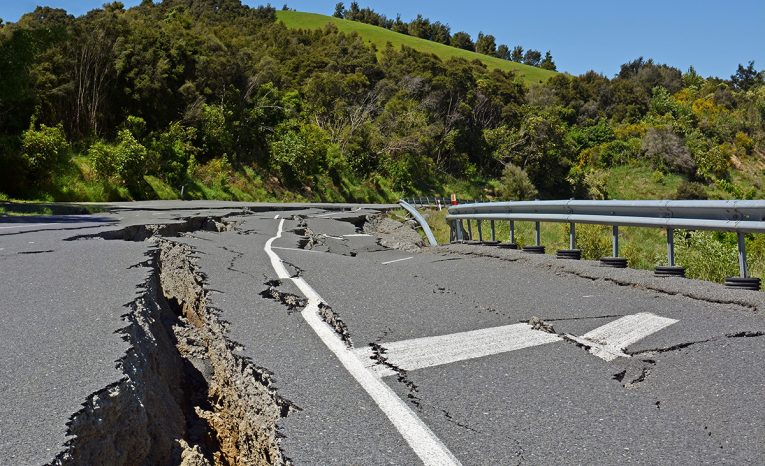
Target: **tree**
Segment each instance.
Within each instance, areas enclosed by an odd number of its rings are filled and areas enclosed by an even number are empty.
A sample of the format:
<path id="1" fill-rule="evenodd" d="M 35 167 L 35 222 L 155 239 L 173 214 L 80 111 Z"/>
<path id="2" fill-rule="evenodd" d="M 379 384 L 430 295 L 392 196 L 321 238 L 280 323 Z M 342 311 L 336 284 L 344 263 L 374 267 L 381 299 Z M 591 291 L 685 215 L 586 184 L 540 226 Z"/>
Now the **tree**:
<path id="1" fill-rule="evenodd" d="M 400 33 L 409 35 L 409 29 L 408 24 L 401 20 L 400 14 L 399 16 L 398 14 L 395 20 L 392 25 L 391 29 L 395 32 L 396 32 Z"/>
<path id="2" fill-rule="evenodd" d="M 521 46 L 515 46 L 512 50 L 510 54 L 510 60 L 516 62 L 520 63 L 523 61 L 524 51 L 523 47 Z"/>
<path id="3" fill-rule="evenodd" d="M 509 60 L 510 56 L 510 54 L 509 47 L 505 44 L 500 44 L 497 48 L 496 52 L 496 56 L 501 59 L 508 60 Z"/>
<path id="4" fill-rule="evenodd" d="M 547 51 L 544 57 L 540 63 L 539 66 L 544 69 L 556 71 L 556 66 L 554 62 L 550 51 Z"/>
<path id="5" fill-rule="evenodd" d="M 344 3 L 340 2 L 335 5 L 335 9 L 333 15 L 334 17 L 343 19 L 345 15 L 345 8 Z"/>
<path id="6" fill-rule="evenodd" d="M 500 189 L 500 193 L 504 200 L 532 200 L 538 197 L 538 191 L 530 179 L 527 173 L 521 168 L 513 164 L 509 164 L 503 169 Z"/>
<path id="7" fill-rule="evenodd" d="M 482 54 L 494 56 L 496 53 L 496 41 L 494 36 L 490 34 L 485 35 L 480 31 L 475 45 L 477 52 Z"/>
<path id="8" fill-rule="evenodd" d="M 435 42 L 445 44 L 449 44 L 451 39 L 450 30 L 449 26 L 437 21 L 431 24 L 430 33 L 429 39 Z"/>
<path id="9" fill-rule="evenodd" d="M 472 40 L 471 36 L 467 32 L 461 31 L 453 34 L 450 41 L 450 45 L 458 48 L 471 51 L 475 51 L 475 45 Z"/>
<path id="10" fill-rule="evenodd" d="M 421 15 L 418 14 L 416 18 L 409 23 L 408 29 L 409 35 L 426 39 L 431 39 L 431 25 L 429 19 L 425 18 Z"/>
<path id="11" fill-rule="evenodd" d="M 542 58 L 541 52 L 536 50 L 530 49 L 525 52 L 523 59 L 523 63 L 532 66 L 539 66 Z"/>
<path id="12" fill-rule="evenodd" d="M 739 64 L 735 74 L 731 76 L 731 82 L 736 89 L 739 90 L 746 91 L 763 84 L 764 76 L 765 72 L 757 72 L 754 66 L 754 61 L 749 61 L 747 66 L 745 68 L 743 65 Z"/>
<path id="13" fill-rule="evenodd" d="M 704 78 L 699 75 L 693 66 L 690 66 L 687 72 L 683 74 L 682 78 L 684 87 L 694 87 L 699 88 L 704 82 Z"/>
<path id="14" fill-rule="evenodd" d="M 62 125 L 54 127 L 48 127 L 41 124 L 39 130 L 35 128 L 34 119 L 27 130 L 22 135 L 22 155 L 28 166 L 29 173 L 32 178 L 33 183 L 40 184 L 47 182 L 55 165 L 60 161 L 69 148 L 69 145 L 65 137 Z"/>

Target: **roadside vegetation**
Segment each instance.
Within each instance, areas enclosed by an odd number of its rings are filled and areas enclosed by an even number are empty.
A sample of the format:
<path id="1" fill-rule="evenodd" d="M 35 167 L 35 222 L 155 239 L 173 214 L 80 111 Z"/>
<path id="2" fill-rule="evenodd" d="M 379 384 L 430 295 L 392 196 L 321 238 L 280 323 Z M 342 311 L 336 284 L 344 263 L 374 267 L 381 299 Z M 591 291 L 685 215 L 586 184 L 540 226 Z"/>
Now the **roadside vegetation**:
<path id="1" fill-rule="evenodd" d="M 340 201 L 389 202 L 405 196 L 457 193 L 462 198 L 503 199 L 543 198 L 628 199 L 752 199 L 765 197 L 765 77 L 752 62 L 740 65 L 729 78 L 706 77 L 640 57 L 624 64 L 614 78 L 590 72 L 577 77 L 554 71 L 553 55 L 497 43 L 489 33 L 473 38 L 429 18 L 389 19 L 353 2 L 349 8 L 339 4 L 333 17 L 242 5 L 239 0 L 167 0 L 128 8 L 116 1 L 76 18 L 59 9 L 39 7 L 14 23 L 0 23 L 0 195 L 4 200 L 95 201 L 143 199 L 224 199 L 254 201 Z M 635 247 L 633 264 L 655 264 L 653 249 L 635 232 L 636 241 L 625 240 L 625 254 Z M 699 246 L 729 247 L 727 238 L 692 236 Z"/>

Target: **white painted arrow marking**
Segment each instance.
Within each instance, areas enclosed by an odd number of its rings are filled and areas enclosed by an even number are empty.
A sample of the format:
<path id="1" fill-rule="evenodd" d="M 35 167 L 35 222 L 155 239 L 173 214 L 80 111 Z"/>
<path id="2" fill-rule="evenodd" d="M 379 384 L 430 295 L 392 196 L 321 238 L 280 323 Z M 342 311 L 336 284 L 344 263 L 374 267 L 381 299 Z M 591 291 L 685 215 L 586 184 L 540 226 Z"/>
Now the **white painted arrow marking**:
<path id="1" fill-rule="evenodd" d="M 593 330 L 580 337 L 568 335 L 572 340 L 590 347 L 590 353 L 607 361 L 611 361 L 619 357 L 629 357 L 623 350 L 629 346 L 679 321 L 659 316 L 649 313 L 641 313 L 633 315 L 625 316 Z"/>
<path id="2" fill-rule="evenodd" d="M 559 335 L 536 330 L 526 323 L 516 324 L 438 336 L 419 338 L 383 344 L 388 362 L 404 370 L 412 370 L 440 365 L 507 352 L 563 340 Z M 361 359 L 381 377 L 396 374 L 393 370 L 371 359 L 372 349 L 368 347 L 354 350 Z"/>
<path id="3" fill-rule="evenodd" d="M 560 335 L 534 330 L 528 323 L 509 325 L 445 335 L 413 339 L 381 344 L 384 349 L 387 362 L 404 370 L 413 370 L 518 350 L 564 340 Z M 590 353 L 606 361 L 611 361 L 619 357 L 630 357 L 623 352 L 626 347 L 677 322 L 677 320 L 663 317 L 648 313 L 640 313 L 623 317 L 595 329 L 582 336 L 565 335 L 566 337 L 590 348 Z M 397 374 L 394 370 L 372 358 L 373 354 L 372 348 L 366 347 L 352 350 L 358 358 L 380 378 Z"/>

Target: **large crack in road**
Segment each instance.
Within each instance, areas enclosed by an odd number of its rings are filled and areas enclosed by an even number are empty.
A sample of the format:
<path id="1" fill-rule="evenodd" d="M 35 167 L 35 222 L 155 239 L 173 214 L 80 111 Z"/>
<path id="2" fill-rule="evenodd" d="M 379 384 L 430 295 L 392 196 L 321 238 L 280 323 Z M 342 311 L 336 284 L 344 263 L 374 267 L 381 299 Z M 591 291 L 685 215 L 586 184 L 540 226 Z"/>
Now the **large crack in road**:
<path id="1" fill-rule="evenodd" d="M 171 227 L 140 226 L 99 234 L 99 238 L 120 239 L 131 241 L 152 239 L 155 243 L 143 265 L 150 267 L 150 274 L 139 297 L 129 305 L 130 311 L 123 317 L 127 325 L 120 332 L 130 344 L 130 350 L 116 365 L 124 374 L 122 379 L 89 396 L 82 409 L 73 415 L 68 423 L 70 440 L 51 464 L 152 464 L 223 465 L 285 464 L 290 462 L 281 450 L 276 422 L 297 407 L 277 394 L 271 372 L 236 354 L 241 345 L 227 338 L 225 324 L 208 302 L 203 276 L 195 264 L 192 247 L 162 238 L 163 233 L 173 235 L 196 230 L 223 231 L 230 229 L 230 224 L 206 217 L 188 219 Z"/>

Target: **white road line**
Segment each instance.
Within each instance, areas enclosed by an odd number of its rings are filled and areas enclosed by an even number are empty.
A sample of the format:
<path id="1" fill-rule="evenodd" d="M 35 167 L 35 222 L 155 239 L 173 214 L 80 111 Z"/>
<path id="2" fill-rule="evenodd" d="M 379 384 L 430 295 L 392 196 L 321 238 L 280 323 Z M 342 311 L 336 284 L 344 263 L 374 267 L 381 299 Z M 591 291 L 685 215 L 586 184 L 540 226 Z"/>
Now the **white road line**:
<path id="1" fill-rule="evenodd" d="M 404 370 L 413 370 L 487 356 L 560 341 L 563 339 L 558 335 L 535 330 L 527 322 L 452 334 L 421 338 L 381 344 L 385 349 L 387 361 Z M 380 376 L 392 375 L 396 372 L 371 360 L 372 348 L 361 348 L 354 351 L 360 358 Z"/>
<path id="2" fill-rule="evenodd" d="M 277 215 L 274 216 L 274 219 L 278 219 L 279 217 L 278 213 Z"/>
<path id="3" fill-rule="evenodd" d="M 311 217 L 329 217 L 335 215 L 339 215 L 351 213 L 359 211 L 363 209 L 360 206 L 359 208 L 350 210 L 350 211 L 331 212 L 324 214 L 320 214 L 314 215 Z"/>
<path id="4" fill-rule="evenodd" d="M 331 328 L 319 317 L 318 306 L 323 300 L 316 291 L 312 289 L 302 277 L 291 278 L 279 257 L 272 249 L 273 242 L 282 236 L 284 218 L 279 224 L 276 236 L 269 239 L 264 248 L 278 277 L 283 280 L 291 279 L 308 299 L 308 304 L 300 314 L 324 343 L 375 402 L 392 423 L 412 449 L 426 465 L 460 465 L 459 461 L 435 435 L 396 394 L 393 390 L 364 365 Z"/>
<path id="5" fill-rule="evenodd" d="M 370 237 L 373 235 L 367 234 L 345 234 L 344 237 Z"/>
<path id="6" fill-rule="evenodd" d="M 6 226 L 0 227 L 0 229 L 5 229 L 24 228 L 29 228 L 45 226 L 49 226 L 62 225 L 62 223 L 44 223 L 42 224 L 31 224 L 12 226 Z"/>
<path id="7" fill-rule="evenodd" d="M 383 265 L 385 265 L 397 262 L 408 260 L 413 258 L 413 256 L 403 258 L 380 263 Z"/>
<path id="8" fill-rule="evenodd" d="M 630 357 L 623 352 L 625 348 L 634 343 L 679 321 L 659 316 L 649 313 L 639 313 L 634 315 L 625 316 L 593 330 L 580 337 L 568 335 L 573 340 L 590 347 L 590 353 L 607 361 L 611 361 L 619 357 Z"/>
<path id="9" fill-rule="evenodd" d="M 286 247 L 282 247 L 272 246 L 272 249 L 287 250 L 304 252 L 323 253 L 323 251 L 319 251 L 313 250 L 294 248 Z"/>

